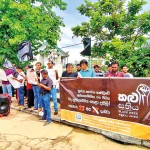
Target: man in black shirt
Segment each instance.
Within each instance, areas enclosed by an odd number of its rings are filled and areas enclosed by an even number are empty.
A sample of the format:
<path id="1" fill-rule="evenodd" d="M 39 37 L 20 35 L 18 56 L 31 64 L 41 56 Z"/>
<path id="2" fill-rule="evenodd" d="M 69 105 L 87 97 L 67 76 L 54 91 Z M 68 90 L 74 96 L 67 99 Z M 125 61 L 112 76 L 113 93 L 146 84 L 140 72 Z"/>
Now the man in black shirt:
<path id="1" fill-rule="evenodd" d="M 45 124 L 43 125 L 45 126 L 49 124 L 50 122 L 51 124 L 51 116 L 50 101 L 50 93 L 52 86 L 52 81 L 48 76 L 48 72 L 47 70 L 43 70 L 41 71 L 42 79 L 40 83 L 38 83 L 38 87 L 40 87 L 40 91 L 39 89 L 40 95 L 40 101 L 42 102 L 42 106 L 44 111 L 44 114 L 42 118 L 40 119 L 42 120 L 46 120 Z"/>
<path id="2" fill-rule="evenodd" d="M 62 77 L 77 77 L 78 76 L 78 72 L 73 72 L 73 64 L 69 63 L 67 64 L 66 65 L 66 72 L 65 70 L 62 74 Z"/>

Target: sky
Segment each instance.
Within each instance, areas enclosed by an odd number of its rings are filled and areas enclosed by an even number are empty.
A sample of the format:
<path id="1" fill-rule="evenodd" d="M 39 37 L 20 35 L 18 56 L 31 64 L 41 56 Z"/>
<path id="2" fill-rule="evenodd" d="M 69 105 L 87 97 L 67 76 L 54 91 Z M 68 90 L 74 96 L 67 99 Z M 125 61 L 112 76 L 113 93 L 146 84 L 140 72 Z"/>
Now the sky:
<path id="1" fill-rule="evenodd" d="M 89 19 L 84 16 L 82 16 L 76 8 L 85 2 L 83 1 L 85 0 L 62 0 L 67 3 L 67 9 L 65 11 L 61 11 L 57 9 L 56 14 L 62 17 L 65 25 L 65 27 L 62 27 L 61 30 L 62 30 L 61 39 L 62 40 L 58 41 L 58 47 L 63 49 L 62 50 L 69 53 L 69 55 L 68 62 L 73 63 L 75 62 L 75 60 L 79 61 L 83 58 L 80 54 L 80 52 L 84 49 L 83 44 L 66 48 L 62 48 L 62 47 L 63 47 L 76 44 L 79 43 L 81 43 L 81 38 L 79 37 L 72 37 L 74 36 L 71 30 L 71 28 L 81 24 L 81 23 L 86 21 Z M 145 11 L 150 10 L 150 0 L 147 0 L 147 2 L 148 4 L 144 6 L 143 10 Z M 97 1 L 95 0 L 89 0 L 92 2 Z"/>

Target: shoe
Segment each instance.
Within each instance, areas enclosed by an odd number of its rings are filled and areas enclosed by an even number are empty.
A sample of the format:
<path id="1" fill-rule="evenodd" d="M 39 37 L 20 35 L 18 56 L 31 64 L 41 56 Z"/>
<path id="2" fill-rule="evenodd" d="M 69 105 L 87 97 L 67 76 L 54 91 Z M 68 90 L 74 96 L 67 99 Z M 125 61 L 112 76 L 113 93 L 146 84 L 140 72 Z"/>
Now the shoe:
<path id="1" fill-rule="evenodd" d="M 43 121 L 47 119 L 41 118 L 40 117 L 39 121 Z"/>
<path id="2" fill-rule="evenodd" d="M 32 108 L 28 108 L 28 111 L 32 112 L 34 110 Z"/>
<path id="3" fill-rule="evenodd" d="M 23 105 L 22 104 L 20 108 L 21 110 L 25 109 L 25 106 Z"/>
<path id="4" fill-rule="evenodd" d="M 43 126 L 46 126 L 52 122 L 50 121 L 46 121 Z"/>
<path id="5" fill-rule="evenodd" d="M 41 110 L 39 113 L 39 116 L 41 116 L 41 118 L 44 114 Z"/>
<path id="6" fill-rule="evenodd" d="M 42 111 L 42 108 L 38 108 L 38 112 Z"/>
<path id="7" fill-rule="evenodd" d="M 24 106 L 21 105 L 17 106 L 17 109 L 22 109 L 23 107 Z"/>
<path id="8" fill-rule="evenodd" d="M 57 115 L 58 113 L 58 111 L 56 111 L 55 110 L 54 115 Z"/>

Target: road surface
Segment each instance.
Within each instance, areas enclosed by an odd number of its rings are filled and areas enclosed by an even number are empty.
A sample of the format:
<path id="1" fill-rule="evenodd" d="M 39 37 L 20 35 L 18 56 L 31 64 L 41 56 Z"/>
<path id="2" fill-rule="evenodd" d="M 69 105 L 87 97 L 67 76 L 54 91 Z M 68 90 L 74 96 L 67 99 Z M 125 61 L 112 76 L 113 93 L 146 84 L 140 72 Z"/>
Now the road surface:
<path id="1" fill-rule="evenodd" d="M 53 122 L 47 126 L 43 126 L 44 122 L 39 121 L 37 116 L 36 116 L 12 109 L 10 114 L 9 116 L 0 118 L 0 150 L 147 150 L 149 149 L 141 146 L 129 145 L 121 144 L 119 143 L 104 137 L 104 136 L 92 132 L 69 126 L 59 123 Z"/>

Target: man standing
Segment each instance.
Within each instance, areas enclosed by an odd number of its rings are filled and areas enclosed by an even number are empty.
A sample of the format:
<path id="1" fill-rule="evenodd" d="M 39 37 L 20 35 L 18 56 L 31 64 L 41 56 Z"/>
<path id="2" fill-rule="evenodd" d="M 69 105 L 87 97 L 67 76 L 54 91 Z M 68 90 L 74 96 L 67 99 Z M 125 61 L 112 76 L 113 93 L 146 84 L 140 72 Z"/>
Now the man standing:
<path id="1" fill-rule="evenodd" d="M 81 67 L 80 64 L 77 64 L 76 66 L 77 72 L 80 72 L 81 71 Z"/>
<path id="2" fill-rule="evenodd" d="M 9 95 L 12 99 L 12 86 L 9 81 L 2 81 L 2 86 L 3 94 L 9 94 Z M 7 68 L 3 71 L 5 71 L 6 75 L 7 76 L 11 74 L 14 76 L 14 71 L 11 69 Z"/>
<path id="3" fill-rule="evenodd" d="M 12 78 L 20 83 L 20 85 L 18 89 L 19 105 L 21 109 L 22 108 L 24 107 L 24 84 L 25 78 L 24 80 L 25 76 L 25 75 L 23 71 L 22 67 L 17 67 L 18 77 L 16 78 L 14 77 Z"/>
<path id="4" fill-rule="evenodd" d="M 123 65 L 121 68 L 124 75 L 124 77 L 128 77 L 133 78 L 133 75 L 129 73 L 128 72 L 129 69 L 128 68 L 126 65 Z"/>
<path id="5" fill-rule="evenodd" d="M 51 91 L 52 98 L 54 103 L 54 112 L 55 110 L 54 115 L 56 115 L 58 114 L 58 108 L 57 95 L 57 91 L 56 86 L 58 78 L 58 71 L 54 69 L 54 65 L 53 61 L 49 61 L 47 64 L 48 66 L 48 70 L 47 68 L 49 78 L 51 79 L 53 83 Z"/>
<path id="6" fill-rule="evenodd" d="M 35 83 L 33 86 L 32 84 L 32 88 L 34 93 L 34 110 L 38 110 L 41 111 L 42 109 L 41 102 L 39 100 L 39 88 Z M 40 78 L 41 64 L 42 63 L 38 62 L 34 65 L 36 66 L 35 70 L 38 80 L 38 82 L 40 82 Z"/>
<path id="7" fill-rule="evenodd" d="M 66 66 L 66 72 L 65 70 L 62 74 L 62 77 L 78 77 L 78 73 L 80 72 L 73 72 L 73 64 L 69 63 L 67 63 Z"/>
<path id="8" fill-rule="evenodd" d="M 33 67 L 32 65 L 28 65 L 27 67 L 26 65 L 27 77 L 24 77 L 26 82 L 27 98 L 28 98 L 28 108 L 31 110 L 30 108 L 33 106 L 34 106 L 34 95 L 32 87 L 32 83 L 31 85 L 28 81 L 28 73 L 30 72 L 34 72 Z"/>
<path id="9" fill-rule="evenodd" d="M 98 77 L 103 77 L 103 75 L 102 71 L 101 71 L 99 66 L 98 65 L 94 65 L 94 67 L 93 67 L 97 78 Z"/>
<path id="10" fill-rule="evenodd" d="M 80 65 L 82 69 L 81 69 L 80 73 L 82 77 L 96 77 L 96 75 L 93 69 L 91 69 L 88 67 L 88 63 L 87 60 L 84 59 L 80 61 Z"/>
<path id="11" fill-rule="evenodd" d="M 49 124 L 50 122 L 51 124 L 51 116 L 50 101 L 50 93 L 52 85 L 52 81 L 48 76 L 48 72 L 47 70 L 43 70 L 41 71 L 42 77 L 42 79 L 40 83 L 38 83 L 38 85 L 40 88 L 39 93 L 40 91 L 39 95 L 40 93 L 40 101 L 42 102 L 42 106 L 44 111 L 43 117 L 39 120 L 46 120 L 46 121 L 43 126 L 45 126 Z"/>
<path id="12" fill-rule="evenodd" d="M 112 71 L 112 69 L 111 64 L 108 64 L 107 69 L 108 70 L 104 73 L 104 77 L 106 77 L 107 74 Z"/>
<path id="13" fill-rule="evenodd" d="M 124 77 L 124 74 L 123 73 L 118 71 L 119 67 L 119 63 L 115 61 L 111 63 L 111 65 L 112 71 L 108 72 L 106 75 L 106 77 Z"/>
<path id="14" fill-rule="evenodd" d="M 2 88 L 2 80 L 0 78 L 0 94 L 2 94 L 3 93 Z"/>

